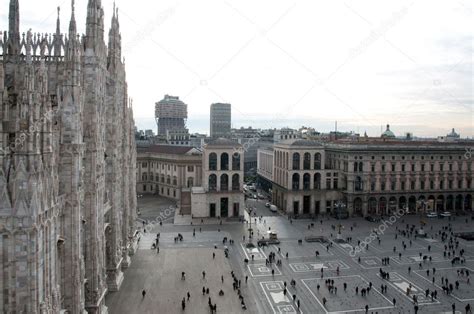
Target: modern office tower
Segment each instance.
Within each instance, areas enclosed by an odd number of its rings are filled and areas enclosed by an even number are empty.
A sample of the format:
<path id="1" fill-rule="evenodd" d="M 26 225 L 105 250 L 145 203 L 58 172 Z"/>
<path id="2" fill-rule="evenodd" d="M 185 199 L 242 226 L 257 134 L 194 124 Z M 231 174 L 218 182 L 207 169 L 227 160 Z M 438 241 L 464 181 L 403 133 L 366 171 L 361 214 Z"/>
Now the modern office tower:
<path id="1" fill-rule="evenodd" d="M 155 108 L 155 117 L 158 129 L 158 136 L 166 136 L 167 131 L 187 131 L 186 127 L 187 111 L 187 105 L 176 96 L 165 95 L 165 97 L 160 101 L 156 103 Z"/>
<path id="2" fill-rule="evenodd" d="M 210 138 L 230 137 L 231 133 L 231 105 L 226 103 L 213 103 L 210 108 Z"/>

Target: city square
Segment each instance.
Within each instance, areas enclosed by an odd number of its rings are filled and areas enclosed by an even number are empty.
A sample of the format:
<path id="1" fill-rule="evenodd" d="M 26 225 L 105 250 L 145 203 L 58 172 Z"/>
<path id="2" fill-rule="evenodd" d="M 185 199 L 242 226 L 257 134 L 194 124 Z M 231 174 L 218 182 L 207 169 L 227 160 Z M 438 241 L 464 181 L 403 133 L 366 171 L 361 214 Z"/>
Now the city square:
<path id="1" fill-rule="evenodd" d="M 0 0 L 0 146 L 0 313 L 64 314 L 219 313 L 319 314 L 370 313 L 473 313 L 474 295 L 471 279 L 474 269 L 474 155 L 472 65 L 472 0 L 444 1 L 240 1 Z"/>
<path id="2" fill-rule="evenodd" d="M 258 217 L 252 218 L 252 227 L 254 234 L 265 235 L 269 229 L 277 232 L 280 243 L 267 246 L 258 246 L 256 237 L 250 240 L 256 245 L 248 248 L 249 222 L 231 221 L 211 221 L 176 215 L 174 224 L 169 220 L 161 226 L 156 224 L 141 235 L 139 247 L 133 259 L 138 261 L 132 272 L 126 275 L 122 289 L 107 297 L 107 305 L 113 313 L 127 313 L 127 309 L 136 308 L 142 313 L 166 312 L 171 313 L 209 313 L 208 298 L 217 304 L 217 312 L 233 313 L 364 313 L 367 305 L 369 313 L 414 313 L 413 295 L 417 297 L 418 313 L 452 313 L 453 303 L 456 313 L 465 313 L 465 306 L 474 302 L 474 292 L 466 276 L 458 275 L 460 270 L 472 272 L 474 267 L 472 242 L 459 239 L 458 253 L 463 248 L 466 262 L 451 265 L 452 257 L 443 257 L 444 245 L 448 243 L 441 240 L 438 232 L 450 224 L 456 232 L 471 231 L 470 216 L 454 216 L 449 219 L 427 219 L 418 215 L 404 215 L 355 256 L 349 246 L 355 247 L 360 239 L 364 239 L 383 222 L 370 222 L 361 218 L 338 220 L 328 217 L 320 217 L 313 219 L 290 219 L 280 213 L 276 215 L 260 204 L 250 201 L 251 206 L 257 206 Z M 404 230 L 407 225 L 419 228 L 422 219 L 428 237 L 403 237 L 397 230 Z M 461 282 L 450 294 L 443 292 L 441 278 Z M 231 271 L 241 283 L 240 291 L 247 309 L 242 309 L 237 290 L 233 290 Z M 329 249 L 325 243 L 303 241 L 299 245 L 298 240 L 318 236 L 327 237 Z M 181 301 L 189 290 L 191 297 L 182 312 Z M 159 253 L 151 248 L 156 238 L 160 232 Z M 202 295 L 202 286 L 209 286 L 210 294 Z M 271 252 L 275 253 L 275 262 L 267 263 Z M 380 269 L 389 274 L 389 278 L 382 279 Z M 179 234 L 183 235 L 183 240 L 177 243 L 174 238 Z M 180 280 L 182 271 L 186 272 L 186 282 Z M 432 260 L 420 258 L 420 254 L 430 256 Z M 431 292 L 437 290 L 437 298 L 431 298 Z M 370 286 L 370 293 L 360 294 Z M 220 289 L 224 291 L 224 296 L 217 296 Z M 432 281 L 434 268 L 436 272 L 434 285 Z M 202 271 L 206 271 L 206 280 L 202 278 Z M 142 297 L 142 289 L 146 289 L 146 296 Z M 226 259 L 224 249 L 230 253 Z M 351 236 L 353 241 L 344 241 Z M 145 203 L 154 202 L 149 198 Z M 316 258 L 315 250 L 320 253 Z M 402 241 L 407 244 L 405 250 Z"/>

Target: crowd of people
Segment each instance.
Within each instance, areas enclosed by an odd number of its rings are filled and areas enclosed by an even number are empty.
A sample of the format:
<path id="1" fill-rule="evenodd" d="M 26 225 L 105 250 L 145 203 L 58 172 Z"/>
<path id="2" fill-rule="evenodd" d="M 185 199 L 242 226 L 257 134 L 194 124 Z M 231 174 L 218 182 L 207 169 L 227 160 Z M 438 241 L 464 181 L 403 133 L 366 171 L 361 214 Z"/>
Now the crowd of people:
<path id="1" fill-rule="evenodd" d="M 431 232 L 423 236 L 430 238 L 435 242 L 440 242 L 443 249 L 443 257 L 451 262 L 451 266 L 462 265 L 456 270 L 457 278 L 446 277 L 437 273 L 437 269 L 432 266 L 433 259 L 431 245 L 427 245 L 426 251 L 418 252 L 417 260 L 419 269 L 426 273 L 426 278 L 432 282 L 433 287 L 427 288 L 424 292 L 416 291 L 409 281 L 405 293 L 412 301 L 415 314 L 419 311 L 419 299 L 424 297 L 424 303 L 427 299 L 433 302 L 438 300 L 437 285 L 445 295 L 452 295 L 455 290 L 464 289 L 470 289 L 470 269 L 461 266 L 466 262 L 465 250 L 460 247 L 460 243 L 453 231 L 453 226 L 449 223 L 436 232 L 431 226 Z M 406 224 L 401 227 L 396 225 L 394 237 L 398 242 L 393 248 L 393 252 L 397 254 L 400 261 L 408 249 L 413 250 L 414 240 L 420 237 L 419 230 L 415 225 Z M 278 255 L 273 251 L 268 253 L 264 264 L 271 269 L 271 274 L 275 275 L 273 265 L 282 266 L 282 260 L 276 257 L 280 255 L 288 257 L 288 252 L 284 253 L 278 247 Z M 324 281 L 324 286 L 330 296 L 326 293 L 321 299 L 325 308 L 329 297 L 338 295 L 338 288 L 334 279 L 329 278 Z M 241 288 L 241 281 L 233 271 L 231 271 L 233 289 L 238 297 L 243 311 L 247 308 Z M 370 295 L 373 285 L 370 281 L 367 286 L 355 286 L 353 292 L 363 298 Z M 299 310 L 301 303 L 296 294 L 296 282 L 293 278 L 290 283 L 294 291 L 290 297 Z M 217 313 L 217 303 L 209 296 L 208 301 L 210 313 Z M 390 272 L 379 267 L 379 273 L 382 280 L 390 281 Z M 389 268 L 391 259 L 396 260 L 395 256 L 381 257 L 382 266 Z M 183 311 L 191 297 L 190 292 L 187 292 L 186 296 L 182 298 L 181 304 Z M 158 233 L 152 247 L 159 253 L 159 245 L 160 234 Z M 380 286 L 380 292 L 386 296 L 389 286 L 382 282 Z M 379 246 L 383 244 L 379 233 L 374 228 L 373 232 L 377 235 L 375 239 Z M 332 230 L 340 232 L 345 227 L 340 224 L 331 226 Z M 338 287 L 347 293 L 348 284 L 344 282 Z M 210 295 L 210 288 L 202 286 L 203 295 Z M 285 280 L 282 294 L 286 296 L 289 291 Z M 174 239 L 175 243 L 184 241 L 181 233 Z M 233 240 L 225 237 L 222 243 L 233 244 Z M 471 313 L 471 304 L 466 304 L 465 313 Z M 330 240 L 326 246 L 328 252 L 334 243 Z M 224 289 L 219 289 L 218 296 L 224 296 Z M 184 270 L 181 274 L 181 280 L 187 279 Z M 324 278 L 324 268 L 320 268 L 321 278 Z M 391 301 L 395 307 L 398 302 L 394 297 Z M 368 314 L 370 308 L 368 303 L 364 308 Z M 336 277 L 340 277 L 340 270 L 337 266 Z M 258 222 L 266 224 L 265 220 L 259 217 Z M 345 241 L 352 242 L 352 236 L 348 236 Z M 365 244 L 363 249 L 369 251 L 369 244 Z M 350 227 L 351 233 L 356 227 L 356 223 Z M 206 274 L 203 270 L 201 278 L 206 279 Z M 319 251 L 314 251 L 317 259 L 320 255 Z M 452 310 L 456 311 L 456 304 L 452 303 Z M 146 291 L 142 290 L 142 298 L 145 298 Z M 308 229 L 314 228 L 314 224 L 309 224 Z M 318 283 L 317 292 L 319 293 L 321 287 Z M 225 280 L 222 274 L 221 279 L 223 285 Z M 413 270 L 408 266 L 408 274 Z M 228 249 L 224 253 L 228 258 Z M 248 276 L 245 276 L 245 284 L 248 280 Z M 215 259 L 215 253 L 212 253 L 212 258 Z M 357 262 L 361 263 L 360 255 Z M 358 247 L 362 242 L 358 240 Z M 195 228 L 192 235 L 195 236 Z M 245 236 L 241 239 L 245 242 Z M 415 258 L 409 254 L 409 258 Z"/>

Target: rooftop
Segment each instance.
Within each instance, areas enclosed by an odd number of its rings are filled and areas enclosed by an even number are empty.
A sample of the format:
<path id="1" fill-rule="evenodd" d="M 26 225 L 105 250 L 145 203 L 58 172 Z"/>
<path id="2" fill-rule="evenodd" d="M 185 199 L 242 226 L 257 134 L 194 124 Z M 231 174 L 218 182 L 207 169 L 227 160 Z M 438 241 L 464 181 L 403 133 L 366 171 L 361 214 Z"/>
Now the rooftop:
<path id="1" fill-rule="evenodd" d="M 324 146 L 320 142 L 312 140 L 304 139 L 287 139 L 289 140 L 284 140 L 280 142 L 276 145 L 274 146 L 281 146 L 300 147 L 320 147 Z"/>
<path id="2" fill-rule="evenodd" d="M 230 147 L 234 148 L 237 147 L 241 147 L 242 145 L 235 141 L 229 139 L 223 138 L 218 138 L 209 142 L 206 146 L 207 147 Z"/>
<path id="3" fill-rule="evenodd" d="M 184 146 L 162 145 L 150 145 L 152 146 L 144 147 L 137 147 L 137 152 L 140 153 L 150 153 L 169 154 L 184 155 L 189 153 L 193 150 L 195 150 L 195 148 L 194 147 Z"/>

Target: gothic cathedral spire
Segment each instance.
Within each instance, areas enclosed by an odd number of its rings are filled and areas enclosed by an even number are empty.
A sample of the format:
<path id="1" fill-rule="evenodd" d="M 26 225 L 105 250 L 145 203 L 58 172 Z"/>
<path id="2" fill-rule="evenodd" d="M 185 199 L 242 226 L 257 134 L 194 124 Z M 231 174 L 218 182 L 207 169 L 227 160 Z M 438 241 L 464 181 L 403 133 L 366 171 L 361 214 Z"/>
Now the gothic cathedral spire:
<path id="1" fill-rule="evenodd" d="M 62 38 L 62 36 L 60 28 L 60 7 L 57 7 L 57 15 L 56 28 L 56 32 L 54 35 L 54 56 L 58 57 L 61 56 Z"/>
<path id="2" fill-rule="evenodd" d="M 115 68 L 121 61 L 121 37 L 119 24 L 118 13 L 118 8 L 115 7 L 115 1 L 114 3 L 113 14 L 111 22 L 111 27 L 109 31 L 108 55 L 108 69 Z"/>
<path id="3" fill-rule="evenodd" d="M 10 0 L 9 15 L 9 46 L 8 53 L 11 55 L 19 55 L 20 51 L 20 42 L 19 19 L 19 0 Z"/>
<path id="4" fill-rule="evenodd" d="M 73 0 L 71 0 L 71 17 L 69 25 L 69 39 L 73 38 L 72 37 L 72 36 L 76 37 L 77 31 L 77 29 L 75 17 L 75 1 Z"/>
<path id="5" fill-rule="evenodd" d="M 80 85 L 81 65 L 81 50 L 80 43 L 77 37 L 77 32 L 75 16 L 75 5 L 74 0 L 71 0 L 71 17 L 69 25 L 69 30 L 68 39 L 65 46 L 66 71 L 69 71 L 70 75 L 65 79 L 69 85 Z"/>
<path id="6" fill-rule="evenodd" d="M 101 4 L 101 0 L 89 0 L 88 3 L 86 26 L 86 48 L 96 48 L 98 44 L 102 43 L 104 38 L 104 14 L 103 9 Z"/>

